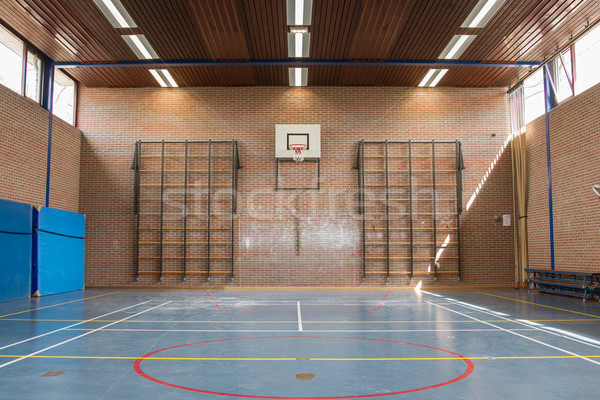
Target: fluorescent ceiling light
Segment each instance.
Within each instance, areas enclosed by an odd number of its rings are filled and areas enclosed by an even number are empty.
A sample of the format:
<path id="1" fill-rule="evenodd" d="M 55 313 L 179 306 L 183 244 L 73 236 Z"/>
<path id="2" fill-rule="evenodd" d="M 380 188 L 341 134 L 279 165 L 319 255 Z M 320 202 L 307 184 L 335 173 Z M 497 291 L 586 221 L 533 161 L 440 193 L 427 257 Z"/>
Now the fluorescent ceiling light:
<path id="1" fill-rule="evenodd" d="M 169 87 L 171 88 L 179 86 L 177 84 L 167 69 L 162 69 L 158 70 L 154 69 L 150 69 L 151 74 L 153 75 L 156 80 L 157 80 L 161 87 Z"/>
<path id="2" fill-rule="evenodd" d="M 152 47 L 149 42 L 144 35 L 122 35 L 123 38 L 134 52 L 138 58 L 143 59 L 158 59 L 159 57 Z"/>
<path id="3" fill-rule="evenodd" d="M 312 3 L 313 0 L 287 0 L 287 24 L 291 26 L 297 25 L 306 26 L 311 25 Z"/>
<path id="4" fill-rule="evenodd" d="M 290 86 L 307 86 L 308 68 L 289 68 L 289 82 Z"/>
<path id="5" fill-rule="evenodd" d="M 430 69 L 426 75 L 418 86 L 421 87 L 435 87 L 446 73 L 447 73 L 448 69 Z"/>
<path id="6" fill-rule="evenodd" d="M 296 32 L 294 33 L 288 33 L 288 56 L 291 58 L 300 58 L 309 56 L 310 38 L 310 33 L 306 32 Z"/>
<path id="7" fill-rule="evenodd" d="M 477 35 L 454 35 L 446 47 L 442 52 L 438 58 L 441 59 L 458 59 L 461 55 L 475 38 Z"/>
<path id="8" fill-rule="evenodd" d="M 94 0 L 95 3 L 109 21 L 110 21 L 114 28 L 136 28 L 137 26 L 134 20 L 129 14 L 122 4 L 120 0 Z"/>
<path id="9" fill-rule="evenodd" d="M 504 4 L 505 0 L 480 0 L 469 15 L 465 20 L 461 26 L 463 28 L 483 28 L 489 21 L 502 5 Z"/>
<path id="10" fill-rule="evenodd" d="M 427 84 L 430 80 L 432 76 L 435 72 L 437 70 L 432 69 L 431 68 L 423 79 L 418 86 L 421 87 L 423 87 L 427 85 Z"/>

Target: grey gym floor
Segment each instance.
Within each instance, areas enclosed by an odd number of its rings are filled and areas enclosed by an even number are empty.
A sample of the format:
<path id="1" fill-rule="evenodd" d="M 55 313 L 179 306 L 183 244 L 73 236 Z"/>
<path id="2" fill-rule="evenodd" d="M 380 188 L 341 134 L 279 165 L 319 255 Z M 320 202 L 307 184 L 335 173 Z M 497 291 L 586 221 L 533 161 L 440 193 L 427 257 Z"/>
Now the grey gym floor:
<path id="1" fill-rule="evenodd" d="M 538 397 L 549 399 L 597 395 L 600 372 L 600 303 L 571 297 L 520 290 L 421 290 L 369 290 L 185 290 L 88 290 L 34 299 L 0 303 L 0 399 L 217 399 L 231 398 L 288 399 L 345 399 L 379 397 L 389 399 L 516 399 Z"/>

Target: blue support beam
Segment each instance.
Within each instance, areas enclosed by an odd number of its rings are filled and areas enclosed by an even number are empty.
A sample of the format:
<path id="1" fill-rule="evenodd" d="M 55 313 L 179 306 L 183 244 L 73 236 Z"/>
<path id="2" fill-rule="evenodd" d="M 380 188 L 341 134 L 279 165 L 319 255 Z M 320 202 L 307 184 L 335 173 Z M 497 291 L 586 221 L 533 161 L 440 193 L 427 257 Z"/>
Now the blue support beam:
<path id="1" fill-rule="evenodd" d="M 46 187 L 45 206 L 49 207 L 50 184 L 52 144 L 52 138 L 53 106 L 54 78 L 55 64 L 53 60 L 47 59 L 44 64 L 44 69 L 42 79 L 42 105 L 49 113 L 48 139 L 47 150 L 47 166 Z"/>
<path id="2" fill-rule="evenodd" d="M 453 60 L 391 60 L 369 61 L 334 60 L 258 60 L 236 61 L 190 60 L 183 60 L 167 61 L 155 60 L 153 61 L 135 61 L 100 63 L 58 62 L 54 64 L 58 68 L 122 68 L 131 67 L 160 68 L 194 66 L 278 66 L 298 67 L 319 66 L 415 66 L 434 68 L 469 67 L 524 68 L 532 68 L 542 65 L 538 62 L 500 62 L 496 63 Z"/>
<path id="3" fill-rule="evenodd" d="M 543 66 L 544 76 L 544 94 L 545 114 L 546 136 L 547 164 L 548 187 L 549 215 L 550 244 L 551 258 L 551 270 L 555 270 L 554 234 L 553 217 L 552 177 L 551 168 L 550 134 L 549 111 L 557 106 L 555 87 L 552 80 L 553 72 L 553 63 L 548 63 Z"/>

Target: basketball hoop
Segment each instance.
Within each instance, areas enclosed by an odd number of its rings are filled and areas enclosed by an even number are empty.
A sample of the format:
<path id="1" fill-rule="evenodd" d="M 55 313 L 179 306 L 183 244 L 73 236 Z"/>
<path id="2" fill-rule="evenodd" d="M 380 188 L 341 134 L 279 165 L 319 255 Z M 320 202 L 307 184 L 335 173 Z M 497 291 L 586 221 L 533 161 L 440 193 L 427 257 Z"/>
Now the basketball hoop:
<path id="1" fill-rule="evenodd" d="M 592 188 L 595 194 L 600 198 L 600 185 L 593 185 L 593 188 Z"/>
<path id="2" fill-rule="evenodd" d="M 295 154 L 293 158 L 295 162 L 302 162 L 304 159 L 302 152 L 308 148 L 308 144 L 291 144 L 288 146 L 290 150 L 294 150 Z"/>

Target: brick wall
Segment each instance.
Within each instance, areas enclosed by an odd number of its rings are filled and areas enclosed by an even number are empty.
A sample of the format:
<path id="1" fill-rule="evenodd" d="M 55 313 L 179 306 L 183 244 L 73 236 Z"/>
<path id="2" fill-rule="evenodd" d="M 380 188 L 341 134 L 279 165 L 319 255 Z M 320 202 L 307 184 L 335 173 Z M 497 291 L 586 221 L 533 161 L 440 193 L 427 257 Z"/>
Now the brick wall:
<path id="1" fill-rule="evenodd" d="M 507 99 L 503 89 L 331 88 L 253 88 L 117 89 L 81 88 L 78 123 L 83 132 L 80 186 L 80 211 L 87 215 L 88 237 L 86 245 L 86 285 L 115 286 L 195 287 L 209 285 L 276 286 L 314 285 L 318 286 L 409 285 L 406 275 L 394 274 L 388 284 L 382 275 L 372 274 L 362 283 L 361 220 L 357 210 L 357 173 L 354 168 L 358 140 L 462 140 L 465 161 L 463 205 L 467 203 L 504 145 L 508 130 Z M 183 283 L 181 274 L 167 274 L 161 283 L 156 275 L 144 274 L 136 283 L 136 218 L 133 213 L 133 173 L 131 168 L 135 140 L 238 140 L 243 168 L 239 174 L 238 214 L 235 220 L 235 279 L 232 283 L 225 274 L 215 274 L 208 283 L 205 274 L 193 274 Z M 495 221 L 494 217 L 512 213 L 510 151 L 504 151 L 461 220 L 463 278 L 459 283 L 454 274 L 442 275 L 435 283 L 430 275 L 417 276 L 430 286 L 460 286 L 513 285 L 513 229 Z M 300 196 L 301 256 L 296 256 L 295 191 L 275 191 L 275 163 L 274 150 L 275 124 L 322 124 L 321 191 L 305 191 Z M 294 175 L 294 165 L 286 165 L 281 177 L 284 184 L 301 184 L 314 179 L 309 170 Z M 194 271 L 206 270 L 206 260 L 193 260 L 188 267 Z M 166 260 L 165 269 L 182 271 L 181 260 Z M 214 262 L 213 271 L 228 271 L 228 262 Z M 393 271 L 407 271 L 407 263 L 394 262 Z M 442 271 L 456 269 L 448 260 L 440 263 Z M 144 260 L 146 270 L 156 269 L 155 261 Z M 386 268 L 371 263 L 368 268 L 375 273 Z M 152 225 L 151 216 L 143 216 L 142 224 Z M 228 221 L 216 218 L 215 223 L 227 227 Z M 418 271 L 425 271 L 428 266 L 421 263 Z M 190 251 L 202 254 L 202 247 Z M 165 255 L 177 251 L 165 248 Z M 197 209 L 198 214 L 206 213 L 206 209 Z M 301 169 L 311 169 L 307 162 Z"/>
<path id="2" fill-rule="evenodd" d="M 34 102 L 0 85 L 0 198 L 39 206 L 45 204 L 46 190 L 48 128 L 48 112 Z M 53 148 L 51 174 L 50 206 L 56 208 L 77 212 L 79 191 L 79 160 L 81 131 L 54 116 L 53 125 Z"/>
<path id="3" fill-rule="evenodd" d="M 600 219 L 600 206 L 598 198 L 592 191 L 592 185 L 600 183 L 600 166 L 598 154 L 600 150 L 600 84 L 563 103 L 550 112 L 550 138 L 553 193 L 553 204 L 555 256 L 555 269 L 598 273 L 600 258 L 600 231 L 597 224 Z M 529 265 L 533 268 L 550 269 L 550 252 L 546 144 L 545 120 L 542 116 L 527 125 L 528 185 L 529 183 L 528 213 Z"/>

